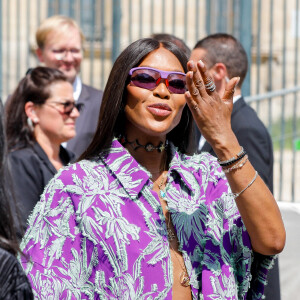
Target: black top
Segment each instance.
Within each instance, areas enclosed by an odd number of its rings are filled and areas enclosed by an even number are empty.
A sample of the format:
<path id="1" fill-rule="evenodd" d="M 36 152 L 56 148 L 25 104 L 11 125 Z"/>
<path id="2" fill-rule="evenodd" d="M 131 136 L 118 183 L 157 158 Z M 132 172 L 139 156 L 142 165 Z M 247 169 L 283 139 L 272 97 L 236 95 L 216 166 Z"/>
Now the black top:
<path id="1" fill-rule="evenodd" d="M 31 287 L 29 282 L 21 266 L 15 256 L 14 256 L 5 250 L 0 247 L 0 300 L 15 300 L 24 299 L 29 300 L 34 299 Z"/>
<path id="2" fill-rule="evenodd" d="M 20 213 L 21 213 L 21 220 L 23 228 L 25 229 L 27 219 L 43 192 L 44 188 L 52 177 L 58 172 L 49 160 L 47 155 L 38 143 L 35 143 L 31 148 L 31 146 L 10 152 L 9 155 L 10 164 L 15 194 Z M 68 165 L 74 157 L 73 153 L 61 146 L 59 155 L 63 165 Z"/>

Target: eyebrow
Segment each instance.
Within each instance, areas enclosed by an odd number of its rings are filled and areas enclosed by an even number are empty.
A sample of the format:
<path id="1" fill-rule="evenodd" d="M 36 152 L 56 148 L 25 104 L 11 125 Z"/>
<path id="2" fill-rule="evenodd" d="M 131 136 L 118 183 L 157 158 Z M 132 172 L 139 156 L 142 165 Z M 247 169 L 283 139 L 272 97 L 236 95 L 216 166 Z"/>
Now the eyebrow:
<path id="1" fill-rule="evenodd" d="M 51 47 L 51 50 L 81 50 L 81 48 L 75 47 L 65 48 L 67 47 Z"/>
<path id="2" fill-rule="evenodd" d="M 69 99 L 63 98 L 65 99 L 59 99 L 59 101 L 63 102 L 61 101 L 65 101 L 62 103 L 70 102 L 74 102 L 75 103 L 76 102 L 75 99 Z"/>

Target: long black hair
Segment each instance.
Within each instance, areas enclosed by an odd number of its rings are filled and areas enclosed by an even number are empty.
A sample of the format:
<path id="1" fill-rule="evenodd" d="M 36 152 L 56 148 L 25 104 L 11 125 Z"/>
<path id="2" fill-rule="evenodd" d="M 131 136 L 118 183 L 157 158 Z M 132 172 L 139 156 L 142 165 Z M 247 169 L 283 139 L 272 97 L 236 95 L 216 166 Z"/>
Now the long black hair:
<path id="1" fill-rule="evenodd" d="M 43 105 L 50 96 L 50 85 L 56 82 L 63 81 L 67 81 L 66 76 L 60 71 L 56 69 L 45 67 L 37 67 L 30 70 L 26 75 L 19 83 L 16 89 L 12 95 L 8 100 L 6 106 L 6 130 L 8 146 L 9 151 L 19 148 L 27 147 L 29 145 L 35 143 L 35 138 L 32 130 L 28 124 L 27 120 L 27 116 L 25 112 L 25 104 L 30 101 L 37 105 Z"/>
<path id="2" fill-rule="evenodd" d="M 163 47 L 175 55 L 181 64 L 185 72 L 187 72 L 187 57 L 179 47 L 172 43 L 166 41 L 162 42 L 149 38 L 137 40 L 128 46 L 118 57 L 113 66 L 104 91 L 97 129 L 91 143 L 87 149 L 81 156 L 79 160 L 91 158 L 98 155 L 101 151 L 109 147 L 114 137 L 118 137 L 120 134 L 124 134 L 125 122 L 125 115 L 124 110 L 126 102 L 126 88 L 130 79 L 128 74 L 131 68 L 138 66 L 147 55 L 160 47 Z M 171 132 L 167 134 L 167 139 L 175 144 L 182 153 L 188 153 L 192 152 L 191 147 L 192 140 L 193 119 L 187 104 L 183 110 L 181 119 L 179 123 Z"/>
<path id="3" fill-rule="evenodd" d="M 4 124 L 3 115 L 4 117 L 4 111 L 1 99 L 0 100 L 0 247 L 6 250 L 15 255 L 20 251 L 18 244 L 17 235 L 16 236 L 17 228 L 16 229 L 15 224 L 14 216 L 16 216 L 16 208 L 14 211 L 14 215 L 13 215 L 11 204 L 16 204 L 14 200 L 12 187 L 12 183 L 8 166 L 7 151 L 6 139 L 5 135 Z"/>

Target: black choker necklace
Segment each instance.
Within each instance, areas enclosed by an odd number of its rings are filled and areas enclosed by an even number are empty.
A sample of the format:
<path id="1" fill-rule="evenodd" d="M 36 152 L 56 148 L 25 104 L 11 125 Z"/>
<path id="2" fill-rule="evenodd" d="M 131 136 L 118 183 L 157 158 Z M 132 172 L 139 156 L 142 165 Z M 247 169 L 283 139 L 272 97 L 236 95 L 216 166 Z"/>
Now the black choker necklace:
<path id="1" fill-rule="evenodd" d="M 124 146 L 124 145 L 128 144 L 136 151 L 137 149 L 142 147 L 143 148 L 148 152 L 153 152 L 151 151 L 158 150 L 156 151 L 160 152 L 164 151 L 167 147 L 168 145 L 168 141 L 166 140 L 165 144 L 162 142 L 160 142 L 158 146 L 154 146 L 152 143 L 148 143 L 145 145 L 140 144 L 137 138 L 136 140 L 130 142 L 130 141 L 127 140 L 126 136 L 121 136 L 119 139 L 120 143 Z"/>

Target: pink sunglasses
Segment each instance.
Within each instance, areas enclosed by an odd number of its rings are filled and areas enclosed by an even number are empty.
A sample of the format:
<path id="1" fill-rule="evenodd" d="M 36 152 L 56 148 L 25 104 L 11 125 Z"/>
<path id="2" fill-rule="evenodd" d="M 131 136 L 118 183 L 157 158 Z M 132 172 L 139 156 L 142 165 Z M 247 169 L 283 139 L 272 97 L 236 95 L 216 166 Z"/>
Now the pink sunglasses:
<path id="1" fill-rule="evenodd" d="M 179 72 L 169 72 L 156 69 L 147 67 L 138 67 L 130 69 L 129 73 L 131 77 L 131 81 L 135 86 L 146 89 L 151 90 L 155 89 L 160 83 L 162 78 L 163 80 L 164 78 L 166 86 L 171 93 L 178 94 L 183 94 L 187 91 L 186 84 L 186 74 Z"/>

